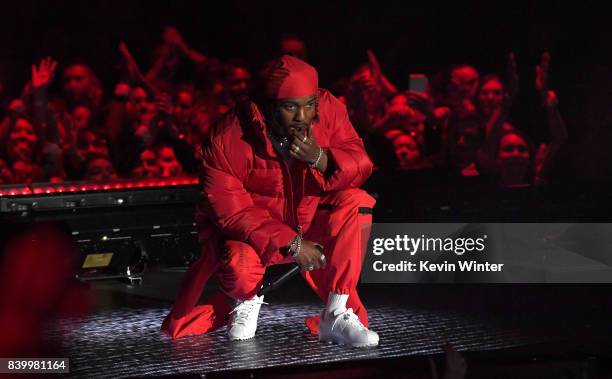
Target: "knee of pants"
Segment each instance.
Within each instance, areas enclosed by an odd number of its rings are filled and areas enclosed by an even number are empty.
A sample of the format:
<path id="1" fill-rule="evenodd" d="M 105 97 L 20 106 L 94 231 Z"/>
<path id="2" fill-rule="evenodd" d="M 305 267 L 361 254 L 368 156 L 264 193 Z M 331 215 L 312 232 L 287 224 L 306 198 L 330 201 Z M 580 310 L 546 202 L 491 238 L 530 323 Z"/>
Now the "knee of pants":
<path id="1" fill-rule="evenodd" d="M 231 240 L 226 240 L 224 246 L 224 250 L 220 266 L 217 272 L 220 287 L 227 295 L 235 299 L 249 299 L 254 295 L 261 284 L 265 272 L 265 268 L 255 250 L 248 244 L 243 242 Z"/>
<path id="2" fill-rule="evenodd" d="M 362 208 L 369 208 L 370 210 L 374 207 L 376 203 L 376 199 L 375 199 L 365 191 L 359 188 L 355 188 L 357 189 L 350 190 L 352 194 L 351 195 L 356 201 L 359 207 Z"/>
<path id="3" fill-rule="evenodd" d="M 322 203 L 330 203 L 339 207 L 354 207 L 366 209 L 372 209 L 377 201 L 365 191 L 359 188 L 352 188 L 328 194 L 322 201 Z"/>
<path id="4" fill-rule="evenodd" d="M 342 228 L 345 228 L 348 224 L 352 225 L 354 219 L 358 222 L 353 225 L 369 226 L 372 222 L 372 209 L 376 203 L 376 200 L 366 192 L 359 188 L 351 188 L 346 190 L 330 192 L 326 194 L 321 198 L 313 224 L 319 224 L 321 228 L 325 228 L 322 233 L 329 236 L 337 236 Z"/>

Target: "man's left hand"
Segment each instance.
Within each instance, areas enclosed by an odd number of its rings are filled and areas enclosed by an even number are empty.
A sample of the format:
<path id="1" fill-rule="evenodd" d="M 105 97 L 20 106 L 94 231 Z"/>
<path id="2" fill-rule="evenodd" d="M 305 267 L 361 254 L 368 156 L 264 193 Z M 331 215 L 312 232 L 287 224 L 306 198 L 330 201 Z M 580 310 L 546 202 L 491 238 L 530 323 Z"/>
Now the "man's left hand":
<path id="1" fill-rule="evenodd" d="M 293 133 L 293 139 L 292 143 L 290 147 L 290 155 L 298 160 L 303 161 L 310 164 L 316 161 L 319 155 L 320 147 L 314 138 L 306 136 L 304 133 L 297 131 Z"/>

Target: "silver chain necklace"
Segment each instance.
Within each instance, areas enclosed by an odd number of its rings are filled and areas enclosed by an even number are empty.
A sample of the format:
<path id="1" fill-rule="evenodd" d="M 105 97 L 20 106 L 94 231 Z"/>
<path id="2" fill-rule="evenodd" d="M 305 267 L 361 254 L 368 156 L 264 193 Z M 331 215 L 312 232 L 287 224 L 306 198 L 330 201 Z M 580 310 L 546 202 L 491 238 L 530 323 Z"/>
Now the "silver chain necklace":
<path id="1" fill-rule="evenodd" d="M 291 160 L 292 157 L 289 153 L 289 149 L 291 140 L 289 136 L 279 137 L 268 131 L 268 136 L 276 150 L 287 160 Z"/>

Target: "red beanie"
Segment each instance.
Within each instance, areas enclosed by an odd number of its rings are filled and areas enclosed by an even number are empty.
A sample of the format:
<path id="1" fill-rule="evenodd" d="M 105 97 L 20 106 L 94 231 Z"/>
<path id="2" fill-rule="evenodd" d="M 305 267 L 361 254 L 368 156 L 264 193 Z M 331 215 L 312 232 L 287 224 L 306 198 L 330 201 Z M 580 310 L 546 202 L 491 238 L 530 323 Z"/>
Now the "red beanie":
<path id="1" fill-rule="evenodd" d="M 316 69 L 310 65 L 292 56 L 284 55 L 273 64 L 268 73 L 265 88 L 265 93 L 267 97 L 274 99 L 301 97 L 315 95 L 318 88 L 318 75 Z"/>

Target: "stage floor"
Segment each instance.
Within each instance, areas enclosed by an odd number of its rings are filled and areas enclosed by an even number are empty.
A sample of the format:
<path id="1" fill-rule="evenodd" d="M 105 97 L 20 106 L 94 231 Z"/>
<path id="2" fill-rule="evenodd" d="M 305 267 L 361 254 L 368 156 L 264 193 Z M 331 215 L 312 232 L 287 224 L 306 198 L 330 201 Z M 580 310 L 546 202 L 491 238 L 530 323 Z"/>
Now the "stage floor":
<path id="1" fill-rule="evenodd" d="M 476 318 L 472 315 L 405 309 L 394 307 L 376 307 L 370 309 L 371 328 L 379 333 L 381 340 L 379 347 L 363 349 L 354 349 L 322 343 L 306 329 L 303 317 L 316 314 L 321 308 L 311 304 L 273 304 L 262 308 L 256 338 L 244 341 L 228 341 L 225 328 L 207 335 L 186 337 L 173 341 L 159 331 L 161 322 L 169 310 L 168 306 L 136 309 L 125 308 L 102 312 L 77 322 L 63 321 L 58 329 L 64 336 L 73 376 L 109 378 L 186 373 L 205 373 L 218 370 L 247 369 L 288 365 L 299 365 L 361 359 L 373 359 L 442 353 L 441 347 L 448 341 L 461 351 L 486 351 L 534 344 L 546 341 L 547 337 L 542 331 L 522 329 L 518 327 Z"/>
<path id="2" fill-rule="evenodd" d="M 134 287 L 112 282 L 93 283 L 92 291 L 97 300 L 96 308 L 86 319 L 61 321 L 47 333 L 50 340 L 62 340 L 64 355 L 70 357 L 71 377 L 114 378 L 187 374 L 203 375 L 218 371 L 299 365 L 314 365 L 322 363 L 434 355 L 443 354 L 442 346 L 449 341 L 461 353 L 504 351 L 512 348 L 571 343 L 575 337 L 612 335 L 612 326 L 600 305 L 581 310 L 582 317 L 574 317 L 572 312 L 547 312 L 544 307 L 526 308 L 519 304 L 519 311 L 489 311 L 495 304 L 503 304 L 513 300 L 493 287 L 487 289 L 487 295 L 472 292 L 468 287 L 427 287 L 417 290 L 408 286 L 366 286 L 361 296 L 369 311 L 371 328 L 379 333 L 381 339 L 378 348 L 355 349 L 321 343 L 306 328 L 302 318 L 318 314 L 323 306 L 298 277 L 265 299 L 271 304 L 262 306 L 256 338 L 245 341 L 228 341 L 225 328 L 207 335 L 185 337 L 174 341 L 160 332 L 160 325 L 170 308 L 170 298 L 177 289 L 181 273 L 150 274 L 142 286 Z"/>

